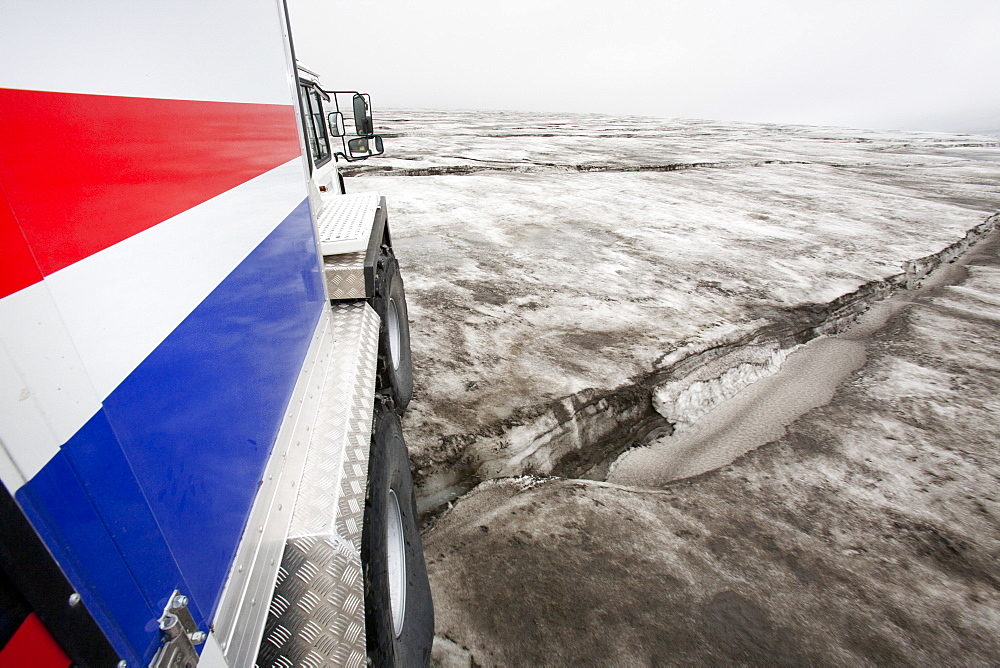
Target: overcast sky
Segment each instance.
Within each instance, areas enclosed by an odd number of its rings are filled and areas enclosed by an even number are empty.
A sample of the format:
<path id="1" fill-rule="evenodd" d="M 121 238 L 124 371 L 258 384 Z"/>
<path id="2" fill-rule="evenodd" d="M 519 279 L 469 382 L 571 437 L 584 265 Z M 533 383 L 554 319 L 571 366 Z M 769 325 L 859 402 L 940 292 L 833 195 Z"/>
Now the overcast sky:
<path id="1" fill-rule="evenodd" d="M 878 128 L 959 131 L 1000 130 L 1000 0 L 876 0 L 856 1 L 764 0 L 505 0 L 288 0 L 299 62 L 319 72 L 328 86 L 369 91 L 375 108 L 498 109 L 583 112 Z"/>

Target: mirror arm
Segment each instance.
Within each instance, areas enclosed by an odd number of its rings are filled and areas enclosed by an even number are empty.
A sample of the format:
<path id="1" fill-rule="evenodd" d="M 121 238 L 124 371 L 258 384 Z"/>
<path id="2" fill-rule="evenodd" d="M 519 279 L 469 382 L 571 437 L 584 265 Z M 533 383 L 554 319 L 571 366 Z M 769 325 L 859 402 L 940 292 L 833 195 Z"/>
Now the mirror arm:
<path id="1" fill-rule="evenodd" d="M 353 158 L 346 155 L 340 152 L 337 152 L 333 154 L 336 157 L 342 157 L 347 162 L 357 162 L 365 160 L 372 156 L 371 155 L 367 156 L 357 157 Z"/>

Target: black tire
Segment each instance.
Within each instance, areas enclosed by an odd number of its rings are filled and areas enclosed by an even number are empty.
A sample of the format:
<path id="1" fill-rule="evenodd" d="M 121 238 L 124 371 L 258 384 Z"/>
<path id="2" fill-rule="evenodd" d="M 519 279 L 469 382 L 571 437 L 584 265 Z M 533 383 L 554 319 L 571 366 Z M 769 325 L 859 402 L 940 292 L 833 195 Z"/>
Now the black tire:
<path id="1" fill-rule="evenodd" d="M 389 395 L 392 399 L 397 414 L 401 415 L 411 400 L 413 392 L 413 382 L 407 307 L 404 287 L 397 260 L 390 247 L 383 245 L 380 251 L 375 280 L 375 294 L 371 304 L 381 319 L 377 379 L 378 390 Z"/>
<path id="2" fill-rule="evenodd" d="M 430 662 L 434 628 L 433 606 L 423 553 L 408 457 L 398 416 L 390 409 L 378 403 L 375 410 L 362 538 L 362 558 L 364 578 L 367 651 L 372 665 L 378 668 L 429 666 Z M 394 622 L 394 609 L 390 594 L 392 576 L 389 567 L 389 550 L 401 543 L 406 565 L 397 572 L 405 573 L 405 603 L 400 607 L 397 597 L 396 609 L 403 608 L 401 624 L 397 628 Z M 389 535 L 394 501 L 397 505 L 402 541 L 392 542 Z"/>

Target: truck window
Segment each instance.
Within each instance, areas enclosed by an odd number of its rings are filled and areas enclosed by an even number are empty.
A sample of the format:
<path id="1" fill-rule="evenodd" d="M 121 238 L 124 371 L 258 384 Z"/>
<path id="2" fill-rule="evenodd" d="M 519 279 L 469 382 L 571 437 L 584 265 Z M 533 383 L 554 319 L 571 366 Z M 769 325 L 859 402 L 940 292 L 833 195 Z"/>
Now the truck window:
<path id="1" fill-rule="evenodd" d="M 321 94 L 316 89 L 310 86 L 301 86 L 304 123 L 309 148 L 314 168 L 318 167 L 329 161 L 331 157 L 331 151 L 328 134 L 324 119 Z"/>

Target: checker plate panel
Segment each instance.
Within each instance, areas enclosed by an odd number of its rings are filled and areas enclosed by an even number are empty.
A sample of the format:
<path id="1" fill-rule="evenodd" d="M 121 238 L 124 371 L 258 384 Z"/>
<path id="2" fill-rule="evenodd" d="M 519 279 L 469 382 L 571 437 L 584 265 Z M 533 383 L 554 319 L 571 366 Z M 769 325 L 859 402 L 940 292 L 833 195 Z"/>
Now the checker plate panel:
<path id="1" fill-rule="evenodd" d="M 379 193 L 359 193 L 340 195 L 324 196 L 322 209 L 317 219 L 321 251 L 324 256 L 362 251 L 366 249 L 380 199 Z"/>
<path id="2" fill-rule="evenodd" d="M 367 298 L 364 273 L 365 251 L 329 256 L 324 257 L 324 274 L 327 285 L 329 298 L 333 300 L 356 299 L 362 299 Z"/>
<path id="3" fill-rule="evenodd" d="M 375 387 L 379 318 L 366 303 L 334 304 L 334 313 L 355 313 L 358 317 L 333 319 L 334 354 L 323 391 L 323 399 L 312 436 L 271 603 L 257 661 L 258 666 L 360 666 L 365 664 L 364 599 L 360 554 L 364 502 Z"/>

